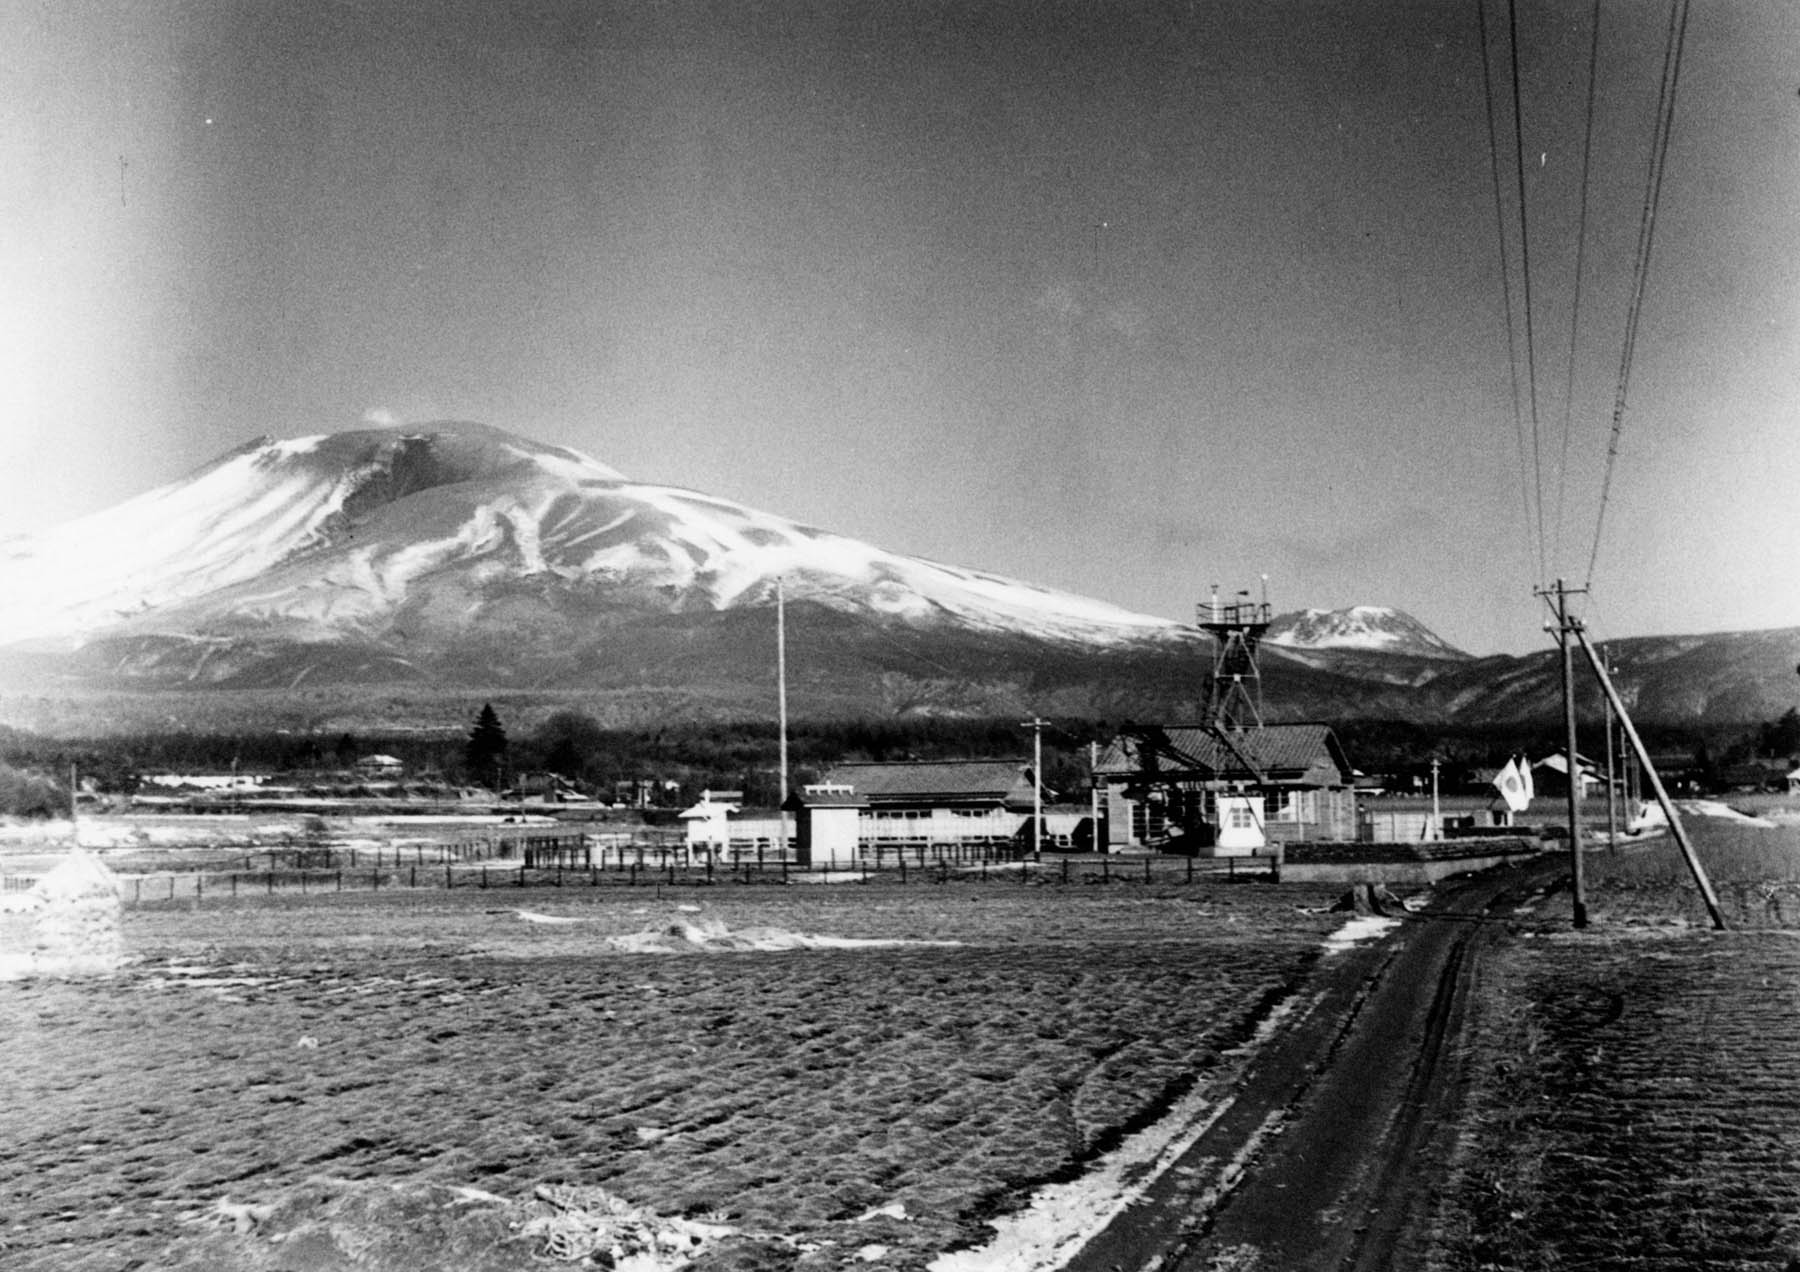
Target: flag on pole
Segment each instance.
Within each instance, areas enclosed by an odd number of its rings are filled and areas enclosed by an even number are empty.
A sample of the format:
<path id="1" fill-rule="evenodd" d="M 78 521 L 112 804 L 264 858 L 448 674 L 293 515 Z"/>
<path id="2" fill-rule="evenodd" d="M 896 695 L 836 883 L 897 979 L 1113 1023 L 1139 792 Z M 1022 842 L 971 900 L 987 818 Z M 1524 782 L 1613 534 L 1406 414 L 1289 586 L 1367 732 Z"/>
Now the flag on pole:
<path id="1" fill-rule="evenodd" d="M 1516 757 L 1511 757 L 1492 781 L 1511 812 L 1521 812 L 1527 807 L 1531 799 L 1530 780 L 1528 773 L 1522 772 Z"/>
<path id="2" fill-rule="evenodd" d="M 1531 764 L 1527 756 L 1519 756 L 1517 765 L 1522 784 L 1523 802 L 1521 809 L 1528 806 L 1535 797 L 1535 790 Z"/>

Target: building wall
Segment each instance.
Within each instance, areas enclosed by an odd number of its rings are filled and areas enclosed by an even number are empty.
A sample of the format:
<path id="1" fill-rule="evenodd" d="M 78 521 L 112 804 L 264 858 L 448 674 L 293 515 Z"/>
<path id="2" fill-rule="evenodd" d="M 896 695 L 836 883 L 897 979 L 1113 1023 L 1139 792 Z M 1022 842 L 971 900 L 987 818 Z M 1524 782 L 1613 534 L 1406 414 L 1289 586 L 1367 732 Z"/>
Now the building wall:
<path id="1" fill-rule="evenodd" d="M 1029 819 L 1028 815 L 999 808 L 984 809 L 866 809 L 861 820 L 861 836 L 869 846 L 926 843 L 954 843 L 977 839 L 1010 839 Z"/>
<path id="2" fill-rule="evenodd" d="M 799 812 L 798 863 L 807 868 L 817 868 L 828 865 L 853 865 L 857 863 L 859 810 L 853 807 L 807 807 Z"/>
<path id="3" fill-rule="evenodd" d="M 1280 843 L 1319 840 L 1354 840 L 1358 834 L 1355 792 L 1349 788 L 1286 787 L 1262 790 L 1264 831 L 1268 842 Z M 1109 851 L 1136 848 L 1162 840 L 1186 813 L 1190 823 L 1195 817 L 1217 825 L 1216 795 L 1198 783 L 1169 792 L 1169 801 L 1163 804 L 1127 799 L 1122 782 L 1108 782 L 1104 789 L 1104 804 L 1107 814 Z"/>

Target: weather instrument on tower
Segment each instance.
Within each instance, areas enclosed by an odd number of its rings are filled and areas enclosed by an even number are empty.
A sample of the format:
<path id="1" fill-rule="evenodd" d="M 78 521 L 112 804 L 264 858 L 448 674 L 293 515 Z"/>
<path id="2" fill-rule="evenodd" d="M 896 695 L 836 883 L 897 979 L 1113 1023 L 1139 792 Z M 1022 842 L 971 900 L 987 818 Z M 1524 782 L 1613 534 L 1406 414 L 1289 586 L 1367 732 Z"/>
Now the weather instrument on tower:
<path id="1" fill-rule="evenodd" d="M 1221 601 L 1217 584 L 1213 584 L 1211 598 L 1197 607 L 1197 625 L 1214 638 L 1216 647 L 1205 712 L 1206 723 L 1215 728 L 1237 732 L 1263 728 L 1260 673 L 1257 656 L 1258 647 L 1272 620 L 1263 576 L 1263 600 L 1251 602 L 1248 591 L 1238 591 L 1232 599 Z"/>

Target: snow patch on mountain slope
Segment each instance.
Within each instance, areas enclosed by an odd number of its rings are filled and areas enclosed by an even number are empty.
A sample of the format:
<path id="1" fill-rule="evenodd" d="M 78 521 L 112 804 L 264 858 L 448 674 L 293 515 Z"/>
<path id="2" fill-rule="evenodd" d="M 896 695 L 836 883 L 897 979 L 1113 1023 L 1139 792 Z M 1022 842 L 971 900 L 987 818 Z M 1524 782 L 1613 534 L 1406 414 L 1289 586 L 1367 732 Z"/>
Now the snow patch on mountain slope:
<path id="1" fill-rule="evenodd" d="M 28 537 L 18 535 L 0 544 L 0 584 L 17 602 L 0 611 L 0 643 L 19 642 L 97 626 L 180 599 L 251 579 L 297 550 L 316 544 L 354 486 L 355 473 L 323 472 L 287 462 L 308 455 L 322 438 L 304 438 L 232 454 L 192 477 L 173 482 L 110 508 Z"/>

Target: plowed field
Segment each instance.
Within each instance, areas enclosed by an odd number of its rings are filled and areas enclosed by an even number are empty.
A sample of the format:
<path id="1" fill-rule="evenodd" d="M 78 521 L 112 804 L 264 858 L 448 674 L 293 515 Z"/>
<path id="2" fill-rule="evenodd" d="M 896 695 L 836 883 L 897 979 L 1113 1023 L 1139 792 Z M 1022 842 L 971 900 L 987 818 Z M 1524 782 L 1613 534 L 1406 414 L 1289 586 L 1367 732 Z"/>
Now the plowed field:
<path id="1" fill-rule="evenodd" d="M 630 955 L 600 952 L 601 938 L 699 918 L 672 900 L 519 892 L 500 910 L 492 893 L 326 898 L 128 912 L 129 969 L 108 981 L 0 984 L 0 1068 L 9 1084 L 8 1149 L 0 1161 L 0 1264 L 17 1269 L 527 1267 L 544 1246 L 520 1230 L 535 1185 L 600 1186 L 623 1203 L 736 1228 L 701 1259 L 710 1267 L 838 1266 L 850 1253 L 886 1267 L 920 1267 L 934 1252 L 981 1237 L 984 1218 L 1018 1203 L 1039 1183 L 1069 1176 L 1187 1090 L 1232 1076 L 1225 1054 L 1307 973 L 1336 917 L 1301 911 L 1327 894 L 1249 885 L 1150 890 L 957 887 L 786 892 L 704 905 L 703 918 L 727 926 L 960 944 L 845 950 Z M 519 908 L 579 922 L 528 922 Z"/>

